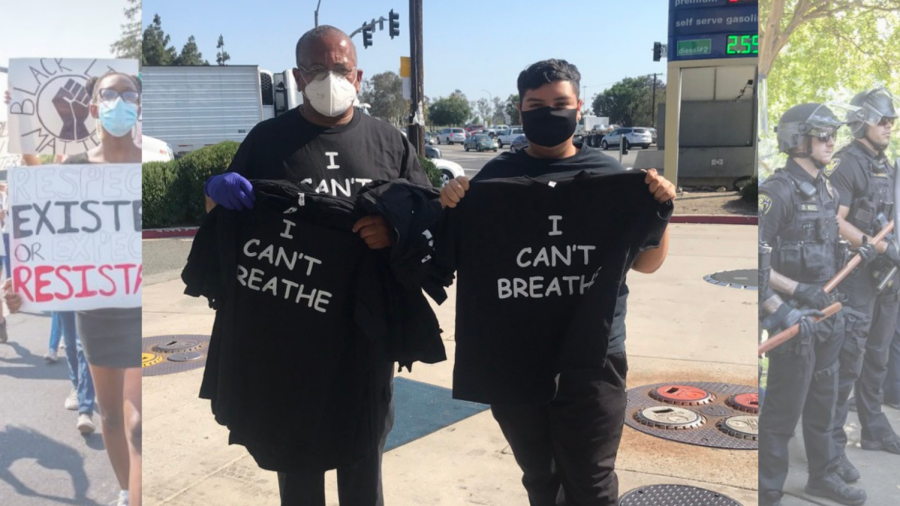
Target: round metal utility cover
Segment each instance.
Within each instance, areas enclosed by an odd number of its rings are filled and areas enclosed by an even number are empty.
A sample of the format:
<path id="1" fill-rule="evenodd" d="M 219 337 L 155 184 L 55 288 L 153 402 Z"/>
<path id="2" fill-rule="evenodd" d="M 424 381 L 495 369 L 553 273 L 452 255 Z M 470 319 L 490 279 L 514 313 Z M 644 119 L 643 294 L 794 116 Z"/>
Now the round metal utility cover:
<path id="1" fill-rule="evenodd" d="M 201 348 L 201 341 L 190 339 L 171 339 L 173 340 L 161 343 L 154 346 L 152 350 L 163 353 L 176 353 L 192 351 Z"/>
<path id="2" fill-rule="evenodd" d="M 712 401 L 713 397 L 708 391 L 694 386 L 682 385 L 672 384 L 674 385 L 666 385 L 656 389 L 651 390 L 649 394 L 651 398 L 671 404 L 686 406 L 694 406 L 706 404 Z"/>
<path id="3" fill-rule="evenodd" d="M 196 360 L 203 358 L 203 354 L 198 352 L 189 352 L 185 353 L 178 353 L 167 356 L 167 360 L 174 362 L 188 362 Z"/>
<path id="4" fill-rule="evenodd" d="M 652 485 L 632 490 L 624 494 L 619 501 L 619 506 L 741 506 L 739 503 L 728 497 L 713 491 L 691 486 L 663 484 L 665 485 Z"/>
<path id="5" fill-rule="evenodd" d="M 155 365 L 163 361 L 163 357 L 155 353 L 142 353 L 142 367 L 147 367 Z"/>
<path id="6" fill-rule="evenodd" d="M 727 418 L 718 422 L 717 427 L 727 434 L 737 438 L 754 440 L 758 440 L 758 416 L 741 415 Z"/>
<path id="7" fill-rule="evenodd" d="M 703 418 L 698 414 L 692 411 L 686 409 L 673 406 L 657 406 L 644 409 L 636 412 L 635 417 L 639 422 L 646 425 L 663 429 L 670 429 L 674 430 L 683 429 L 691 429 L 699 427 L 703 424 Z"/>
<path id="8" fill-rule="evenodd" d="M 737 394 L 728 398 L 726 402 L 729 406 L 740 411 L 757 414 L 758 413 L 759 405 L 758 393 L 747 393 L 743 394 Z"/>
<path id="9" fill-rule="evenodd" d="M 717 285 L 740 289 L 756 290 L 758 287 L 758 269 L 744 269 L 740 270 L 724 271 L 708 275 L 704 277 L 706 281 Z"/>

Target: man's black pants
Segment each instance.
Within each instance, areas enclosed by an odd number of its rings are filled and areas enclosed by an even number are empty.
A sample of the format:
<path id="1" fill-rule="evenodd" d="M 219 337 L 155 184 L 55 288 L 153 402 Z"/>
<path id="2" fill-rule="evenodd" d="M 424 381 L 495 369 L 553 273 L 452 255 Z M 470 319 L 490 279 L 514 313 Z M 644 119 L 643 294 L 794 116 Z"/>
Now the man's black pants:
<path id="1" fill-rule="evenodd" d="M 624 352 L 610 355 L 604 368 L 560 374 L 556 398 L 548 404 L 536 405 L 491 405 L 492 412 L 507 440 L 524 475 L 522 480 L 532 506 L 613 506 L 618 504 L 618 483 L 614 468 L 623 427 L 627 401 L 625 386 L 627 360 Z"/>
<path id="2" fill-rule="evenodd" d="M 855 390 L 856 403 L 861 429 L 861 438 L 867 440 L 881 440 L 895 433 L 882 410 L 884 395 L 883 387 L 888 373 L 888 359 L 900 308 L 900 302 L 895 292 L 889 288 L 879 296 L 876 292 L 868 269 L 858 269 L 843 282 L 840 290 L 848 295 L 847 305 L 853 309 L 871 317 L 871 323 L 858 332 L 859 343 L 864 345 L 864 353 L 860 358 L 861 362 L 850 368 L 842 363 L 833 435 L 834 441 L 838 455 L 843 455 L 848 440 L 844 429 L 849 413 L 849 395 Z"/>
<path id="3" fill-rule="evenodd" d="M 787 477 L 789 461 L 788 443 L 802 414 L 804 440 L 811 479 L 821 478 L 836 461 L 831 435 L 837 391 L 839 356 L 843 345 L 844 317 L 839 313 L 818 323 L 816 335 L 805 344 L 797 337 L 769 353 L 769 368 L 765 400 L 759 418 L 759 459 L 758 478 L 760 498 L 767 493 L 780 495 Z"/>
<path id="4" fill-rule="evenodd" d="M 393 426 L 394 418 L 393 388 L 392 381 L 394 364 L 389 364 L 384 380 L 386 380 L 385 391 L 388 397 L 386 407 L 384 429 L 376 451 L 367 458 L 350 467 L 336 469 L 339 501 L 340 506 L 384 506 L 381 467 L 386 439 Z M 326 506 L 324 478 L 324 472 L 294 473 L 286 473 L 278 472 L 279 491 L 281 498 L 281 506 Z"/>

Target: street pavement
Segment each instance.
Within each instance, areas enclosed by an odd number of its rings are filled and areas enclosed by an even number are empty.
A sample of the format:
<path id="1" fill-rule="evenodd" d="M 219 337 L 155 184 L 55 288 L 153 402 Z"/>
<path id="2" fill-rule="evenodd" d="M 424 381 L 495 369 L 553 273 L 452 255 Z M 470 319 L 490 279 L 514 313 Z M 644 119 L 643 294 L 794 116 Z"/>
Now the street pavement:
<path id="1" fill-rule="evenodd" d="M 756 236 L 756 227 L 713 225 L 671 225 L 670 255 L 662 268 L 652 275 L 631 273 L 628 320 L 629 387 L 662 382 L 712 381 L 756 386 L 756 292 L 708 284 L 702 277 L 718 271 L 756 268 L 757 258 L 750 245 Z M 450 406 L 463 414 L 442 424 L 421 421 L 438 404 L 447 407 L 455 347 L 455 292 L 451 287 L 449 300 L 436 308 L 449 360 L 435 365 L 416 364 L 412 373 L 398 373 L 394 386 L 408 391 L 413 384 L 419 395 L 397 397 L 395 438 L 384 458 L 385 503 L 391 505 L 465 505 L 520 506 L 527 503 L 519 469 L 500 430 L 489 410 L 477 406 Z M 146 506 L 279 505 L 276 474 L 259 469 L 243 447 L 227 445 L 228 432 L 213 421 L 208 402 L 197 397 L 203 369 L 144 378 L 144 496 Z M 724 450 L 688 445 L 656 438 L 625 427 L 618 462 L 621 493 L 650 484 L 685 484 L 714 490 L 746 506 L 757 505 L 756 451 Z M 209 335 L 214 317 L 205 300 L 184 296 L 178 270 L 170 267 L 186 259 L 189 239 L 144 240 L 144 337 L 185 334 Z M 326 475 L 327 505 L 337 505 L 335 474 Z"/>
<path id="2" fill-rule="evenodd" d="M 18 314 L 7 316 L 10 341 L 0 345 L 0 506 L 42 506 L 49 505 L 104 506 L 116 501 L 119 487 L 107 457 L 102 439 L 99 414 L 95 412 L 93 419 L 98 428 L 94 434 L 84 437 L 76 429 L 77 412 L 64 409 L 63 403 L 71 388 L 64 356 L 64 349 L 60 349 L 60 361 L 49 366 L 42 358 L 47 351 L 50 328 L 50 317 L 41 315 Z"/>
<path id="3" fill-rule="evenodd" d="M 472 150 L 466 153 L 462 145 L 458 144 L 450 145 L 443 144 L 436 147 L 442 151 L 442 158 L 448 159 L 461 165 L 465 171 L 466 175 L 471 178 L 480 171 L 487 162 L 500 154 L 510 150 L 506 146 L 495 153 L 491 151 L 479 152 Z M 622 161 L 623 165 L 627 167 L 634 166 L 638 153 L 645 150 L 637 149 L 631 149 L 628 154 L 623 156 Z M 618 152 L 615 150 L 609 150 L 604 153 L 618 160 Z M 657 151 L 656 145 L 645 151 Z"/>

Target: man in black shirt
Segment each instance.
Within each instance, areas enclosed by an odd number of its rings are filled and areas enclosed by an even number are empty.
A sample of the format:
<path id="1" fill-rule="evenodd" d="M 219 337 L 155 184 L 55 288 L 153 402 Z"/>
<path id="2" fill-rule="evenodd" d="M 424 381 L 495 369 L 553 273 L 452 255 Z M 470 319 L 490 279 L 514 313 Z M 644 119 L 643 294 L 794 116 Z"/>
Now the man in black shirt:
<path id="1" fill-rule="evenodd" d="M 868 265 L 855 271 L 841 285 L 849 297 L 848 306 L 871 317 L 871 324 L 863 330 L 865 353 L 856 357 L 856 364 L 842 365 L 834 429 L 834 441 L 839 455 L 843 457 L 848 437 L 844 429 L 849 409 L 848 398 L 852 389 L 856 391 L 856 403 L 861 429 L 861 447 L 866 450 L 885 451 L 900 455 L 900 439 L 883 412 L 881 405 L 884 400 L 883 384 L 887 375 L 888 356 L 900 309 L 900 279 L 894 269 L 900 265 L 900 252 L 892 239 L 877 245 L 878 258 Z M 897 117 L 898 99 L 885 89 L 878 88 L 857 94 L 850 103 L 862 109 L 851 114 L 848 123 L 855 137 L 853 142 L 836 153 L 834 166 L 825 172 L 840 196 L 838 211 L 841 236 L 856 247 L 869 242 L 893 216 L 896 171 L 885 155 Z M 844 457 L 854 478 L 858 474 Z"/>
<path id="2" fill-rule="evenodd" d="M 594 505 L 616 505 L 618 498 L 618 484 L 614 469 L 626 408 L 625 378 L 627 367 L 624 346 L 624 324 L 627 289 L 622 282 L 612 322 L 609 346 L 604 368 L 585 374 L 560 374 L 556 398 L 545 404 L 491 404 L 492 411 L 511 447 L 524 474 L 523 481 L 532 506 L 557 505 L 557 497 L 563 498 L 573 504 Z M 473 181 L 522 176 L 538 176 L 564 172 L 614 173 L 626 171 L 619 163 L 598 151 L 587 147 L 579 151 L 572 142 L 583 101 L 578 97 L 580 74 L 576 67 L 563 60 L 547 60 L 533 64 L 521 73 L 518 79 L 522 120 L 529 147 L 520 154 L 504 153 L 485 165 Z M 631 267 L 639 272 L 652 273 L 660 267 L 667 254 L 668 230 L 658 240 L 659 247 L 641 253 Z M 675 187 L 652 170 L 647 172 L 645 180 L 653 197 L 660 203 L 675 199 Z M 442 190 L 441 201 L 445 207 L 455 208 L 469 189 L 469 181 L 464 176 L 453 180 Z"/>
<path id="3" fill-rule="evenodd" d="M 287 180 L 311 185 L 317 191 L 352 200 L 360 188 L 371 181 L 403 178 L 415 184 L 430 186 L 413 147 L 396 128 L 363 114 L 352 106 L 360 87 L 363 71 L 358 69 L 355 47 L 347 35 L 334 27 L 323 25 L 309 31 L 300 38 L 296 47 L 297 68 L 292 71 L 304 98 L 301 106 L 279 117 L 261 122 L 245 138 L 226 173 L 210 178 L 205 187 L 205 193 L 214 203 L 232 209 L 253 208 L 253 189 L 249 179 Z M 389 408 L 380 447 L 376 455 L 350 468 L 338 468 L 338 487 L 341 503 L 364 506 L 382 505 L 381 460 L 385 440 L 393 424 L 393 404 Z M 278 473 L 283 505 L 325 505 L 323 473 Z M 360 219 L 353 228 L 371 249 L 388 248 L 394 241 L 384 217 L 373 215 Z M 392 364 L 384 364 L 386 399 L 391 397 Z"/>

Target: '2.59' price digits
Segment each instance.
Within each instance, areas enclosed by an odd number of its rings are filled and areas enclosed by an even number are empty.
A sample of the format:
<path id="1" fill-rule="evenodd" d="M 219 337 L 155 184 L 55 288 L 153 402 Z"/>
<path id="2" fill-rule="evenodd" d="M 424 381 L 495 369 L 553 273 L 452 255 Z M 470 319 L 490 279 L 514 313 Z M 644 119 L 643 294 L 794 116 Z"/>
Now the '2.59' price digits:
<path id="1" fill-rule="evenodd" d="M 727 54 L 731 55 L 742 54 L 758 54 L 758 35 L 728 35 Z"/>

